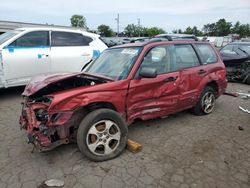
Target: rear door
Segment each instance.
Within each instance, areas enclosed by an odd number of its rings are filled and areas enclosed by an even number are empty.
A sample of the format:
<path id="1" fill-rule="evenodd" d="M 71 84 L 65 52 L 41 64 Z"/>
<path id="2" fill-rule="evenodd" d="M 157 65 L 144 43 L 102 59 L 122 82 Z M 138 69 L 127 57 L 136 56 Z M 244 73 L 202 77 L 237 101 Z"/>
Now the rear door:
<path id="1" fill-rule="evenodd" d="M 81 70 L 86 63 L 90 61 L 93 55 L 93 51 L 92 47 L 89 46 L 89 44 L 92 40 L 92 38 L 85 36 L 84 36 L 80 33 L 56 31 L 52 31 L 51 36 L 51 70 L 53 73 L 64 72 L 74 72 L 81 71 Z"/>
<path id="2" fill-rule="evenodd" d="M 131 80 L 129 88 L 128 97 L 127 107 L 128 119 L 130 121 L 137 118 L 144 119 L 149 119 L 166 115 L 175 112 L 178 101 L 179 94 L 178 87 L 180 80 L 180 76 L 179 72 L 175 70 L 174 66 L 172 66 L 173 58 L 171 51 L 173 45 L 162 45 L 153 48 L 146 54 L 142 61 L 138 70 L 137 75 L 138 75 L 141 68 L 144 67 L 156 68 L 158 74 L 156 78 L 136 78 Z"/>
<path id="3" fill-rule="evenodd" d="M 201 67 L 201 64 L 195 51 L 192 45 L 190 44 L 175 44 L 174 47 L 174 53 L 176 57 L 175 66 L 176 69 L 180 71 L 180 78 L 179 89 L 180 95 L 179 99 L 178 108 L 179 111 L 185 109 L 192 107 L 195 103 L 199 94 L 199 85 L 201 81 L 206 74 L 206 69 L 205 67 Z"/>
<path id="4" fill-rule="evenodd" d="M 26 84 L 29 80 L 32 77 L 42 73 L 50 73 L 50 56 L 49 35 L 49 31 L 33 31 L 28 33 L 27 33 L 17 39 L 9 45 L 2 50 L 2 54 L 4 70 L 4 73 L 6 81 L 9 86 L 13 85 L 17 85 Z"/>

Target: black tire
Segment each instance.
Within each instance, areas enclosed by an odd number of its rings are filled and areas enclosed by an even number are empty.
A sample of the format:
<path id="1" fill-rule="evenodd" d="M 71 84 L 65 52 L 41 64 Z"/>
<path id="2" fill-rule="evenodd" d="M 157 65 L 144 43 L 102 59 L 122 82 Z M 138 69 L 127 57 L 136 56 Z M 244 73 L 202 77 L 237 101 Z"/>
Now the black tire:
<path id="1" fill-rule="evenodd" d="M 191 109 L 191 113 L 195 115 L 206 115 L 212 113 L 214 109 L 214 105 L 216 98 L 216 94 L 215 90 L 211 87 L 210 86 L 206 86 L 202 93 L 198 102 L 195 107 L 194 107 Z M 204 107 L 204 97 L 209 96 L 207 95 L 212 95 L 213 101 L 213 107 L 211 107 L 211 111 L 209 110 L 205 110 Z"/>
<path id="2" fill-rule="evenodd" d="M 116 112 L 112 110 L 108 109 L 98 109 L 88 114 L 82 121 L 78 129 L 77 136 L 77 143 L 80 150 L 86 157 L 93 161 L 102 161 L 109 160 L 116 157 L 120 155 L 126 146 L 127 141 L 128 129 L 126 124 L 122 117 Z M 105 150 L 106 150 L 105 146 L 113 141 L 115 141 L 111 139 L 112 135 L 110 132 L 109 132 L 111 128 L 114 130 L 120 131 L 120 139 L 118 143 L 118 140 L 111 154 L 105 154 Z M 100 147 L 104 149 L 103 154 L 99 154 L 97 150 L 93 151 L 92 152 L 89 148 L 90 144 L 88 140 L 93 138 L 94 136 L 94 144 L 99 143 L 100 143 L 101 138 L 102 138 L 102 141 L 106 140 L 104 144 Z M 105 126 L 105 130 L 103 130 L 106 134 L 107 134 L 108 131 L 108 134 L 111 140 L 108 141 L 108 138 L 105 137 L 106 135 L 102 134 L 103 137 L 100 137 L 101 129 L 100 133 L 98 130 L 98 137 L 94 134 L 89 133 L 90 129 L 94 127 L 96 128 L 93 130 L 97 130 L 97 126 L 101 126 L 104 124 Z M 107 132 L 106 130 L 106 123 L 104 122 L 112 122 L 114 123 L 110 128 Z M 97 147 L 98 150 L 100 146 Z"/>

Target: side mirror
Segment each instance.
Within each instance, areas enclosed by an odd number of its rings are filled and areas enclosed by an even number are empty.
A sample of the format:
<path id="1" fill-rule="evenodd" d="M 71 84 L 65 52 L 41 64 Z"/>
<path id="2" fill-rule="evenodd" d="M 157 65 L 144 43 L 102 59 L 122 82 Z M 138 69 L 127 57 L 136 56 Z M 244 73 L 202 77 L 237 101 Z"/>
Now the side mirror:
<path id="1" fill-rule="evenodd" d="M 142 78 L 155 78 L 157 75 L 157 70 L 154 68 L 147 67 L 143 67 L 140 69 L 139 76 Z"/>

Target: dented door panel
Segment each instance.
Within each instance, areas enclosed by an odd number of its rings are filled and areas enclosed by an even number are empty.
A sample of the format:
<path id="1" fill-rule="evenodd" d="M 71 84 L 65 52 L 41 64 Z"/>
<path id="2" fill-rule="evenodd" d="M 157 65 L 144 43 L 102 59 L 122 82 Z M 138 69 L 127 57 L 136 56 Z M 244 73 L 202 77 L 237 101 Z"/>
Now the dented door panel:
<path id="1" fill-rule="evenodd" d="M 175 72 L 166 74 L 160 75 L 155 78 L 143 78 L 139 80 L 131 80 L 129 89 L 128 94 L 127 104 L 128 108 L 127 112 L 128 114 L 128 120 L 131 121 L 137 118 L 144 119 L 148 119 L 157 117 L 173 113 L 176 111 L 175 106 L 177 105 L 179 96 L 178 86 L 180 81 L 179 72 Z M 173 81 L 168 81 L 169 78 L 177 78 Z"/>

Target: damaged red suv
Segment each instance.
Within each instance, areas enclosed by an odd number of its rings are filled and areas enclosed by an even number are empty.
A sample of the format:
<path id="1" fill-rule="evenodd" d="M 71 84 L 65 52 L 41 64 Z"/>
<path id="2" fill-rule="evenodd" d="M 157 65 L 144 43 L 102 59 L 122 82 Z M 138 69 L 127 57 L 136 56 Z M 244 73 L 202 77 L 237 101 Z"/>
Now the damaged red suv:
<path id="1" fill-rule="evenodd" d="M 24 99 L 22 113 L 20 119 L 21 127 L 27 130 L 29 142 L 34 144 L 41 151 L 50 150 L 60 145 L 76 141 L 81 152 L 90 159 L 96 161 L 102 161 L 114 158 L 122 152 L 126 145 L 128 130 L 127 126 L 137 119 L 145 120 L 169 115 L 189 108 L 194 114 L 201 115 L 213 112 L 216 99 L 224 92 L 227 85 L 225 67 L 219 55 L 209 43 L 194 41 L 148 41 L 150 42 L 128 44 L 107 49 L 81 73 L 46 76 L 39 76 L 33 79 L 26 87 L 23 93 Z"/>

